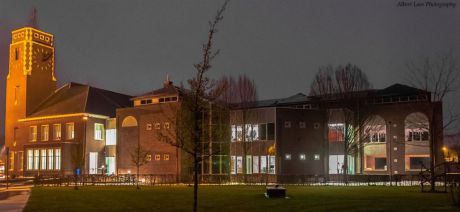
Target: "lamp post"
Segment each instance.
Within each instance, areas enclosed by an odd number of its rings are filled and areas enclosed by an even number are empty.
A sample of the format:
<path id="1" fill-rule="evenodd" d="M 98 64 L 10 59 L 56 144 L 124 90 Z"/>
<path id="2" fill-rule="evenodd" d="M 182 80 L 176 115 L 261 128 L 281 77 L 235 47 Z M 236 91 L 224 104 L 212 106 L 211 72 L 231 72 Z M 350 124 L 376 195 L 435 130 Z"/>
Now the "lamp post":
<path id="1" fill-rule="evenodd" d="M 8 186 L 9 175 L 9 162 L 10 164 L 9 159 L 9 147 L 4 148 L 6 149 L 6 163 L 5 167 L 6 179 L 6 188 L 8 191 L 9 185 Z"/>

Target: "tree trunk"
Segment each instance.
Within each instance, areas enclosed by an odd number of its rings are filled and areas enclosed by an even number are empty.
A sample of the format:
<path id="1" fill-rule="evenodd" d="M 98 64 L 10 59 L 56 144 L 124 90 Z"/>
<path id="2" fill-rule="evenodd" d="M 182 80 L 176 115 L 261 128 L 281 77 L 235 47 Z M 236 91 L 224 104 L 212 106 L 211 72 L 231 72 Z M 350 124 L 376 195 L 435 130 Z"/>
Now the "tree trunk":
<path id="1" fill-rule="evenodd" d="M 196 151 L 194 154 L 194 202 L 193 211 L 196 212 L 197 212 L 198 200 L 198 159 Z"/>
<path id="2" fill-rule="evenodd" d="M 139 164 L 137 167 L 137 183 L 136 186 L 137 184 L 137 189 L 140 189 L 139 184 Z"/>

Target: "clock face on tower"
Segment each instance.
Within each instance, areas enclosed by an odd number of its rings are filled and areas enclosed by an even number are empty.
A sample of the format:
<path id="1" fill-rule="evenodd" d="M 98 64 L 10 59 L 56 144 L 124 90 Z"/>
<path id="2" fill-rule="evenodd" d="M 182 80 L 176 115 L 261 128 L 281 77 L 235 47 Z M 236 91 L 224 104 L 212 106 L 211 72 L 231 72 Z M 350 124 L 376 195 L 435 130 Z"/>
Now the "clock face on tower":
<path id="1" fill-rule="evenodd" d="M 53 53 L 52 49 L 38 46 L 32 51 L 32 63 L 40 70 L 52 70 L 54 60 Z"/>

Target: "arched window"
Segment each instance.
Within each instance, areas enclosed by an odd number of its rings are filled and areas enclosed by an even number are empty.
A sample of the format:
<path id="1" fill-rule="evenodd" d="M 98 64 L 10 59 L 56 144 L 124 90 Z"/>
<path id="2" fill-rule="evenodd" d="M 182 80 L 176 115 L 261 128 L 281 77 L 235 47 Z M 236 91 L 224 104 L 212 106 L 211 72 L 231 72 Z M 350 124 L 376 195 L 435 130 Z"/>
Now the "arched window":
<path id="1" fill-rule="evenodd" d="M 385 121 L 382 117 L 377 115 L 373 115 L 366 120 L 364 130 L 365 139 L 364 140 L 375 143 L 377 142 L 380 143 L 386 142 L 386 126 Z"/>
<path id="2" fill-rule="evenodd" d="M 429 122 L 427 117 L 425 114 L 418 112 L 414 113 L 412 113 L 407 116 L 405 120 L 405 140 L 408 141 L 428 141 L 429 139 Z"/>
<path id="3" fill-rule="evenodd" d="M 136 118 L 135 118 L 132 116 L 128 116 L 124 118 L 122 122 L 122 127 L 134 127 L 138 126 L 138 124 Z"/>

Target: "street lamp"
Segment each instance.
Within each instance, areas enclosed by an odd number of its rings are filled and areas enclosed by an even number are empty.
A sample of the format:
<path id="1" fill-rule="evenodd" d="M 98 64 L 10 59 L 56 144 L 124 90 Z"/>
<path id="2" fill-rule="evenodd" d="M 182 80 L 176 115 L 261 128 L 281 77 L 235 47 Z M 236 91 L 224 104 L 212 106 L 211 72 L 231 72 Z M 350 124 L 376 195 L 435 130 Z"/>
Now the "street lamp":
<path id="1" fill-rule="evenodd" d="M 8 182 L 9 178 L 9 162 L 10 164 L 9 159 L 9 147 L 5 147 L 6 157 L 5 171 L 6 175 L 6 188 L 8 191 L 9 186 Z"/>

